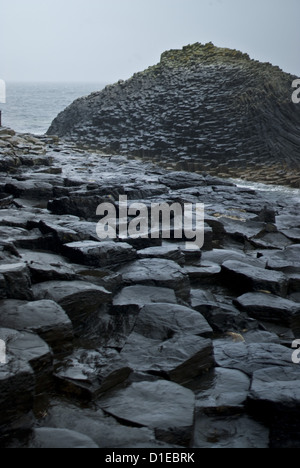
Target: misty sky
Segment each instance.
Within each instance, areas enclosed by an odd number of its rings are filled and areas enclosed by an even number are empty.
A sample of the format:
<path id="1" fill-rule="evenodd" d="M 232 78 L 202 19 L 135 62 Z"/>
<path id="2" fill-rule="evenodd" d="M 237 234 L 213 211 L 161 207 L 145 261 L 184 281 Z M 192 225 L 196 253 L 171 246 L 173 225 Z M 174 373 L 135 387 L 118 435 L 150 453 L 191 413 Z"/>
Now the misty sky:
<path id="1" fill-rule="evenodd" d="M 286 71 L 300 76 L 300 0 L 0 0 L 0 78 L 9 81 L 72 81 L 111 82 L 129 78 L 132 74 L 158 62 L 163 51 L 197 42 L 205 43 L 212 41 L 216 46 L 235 48 L 249 53 L 252 58 L 277 64 Z"/>

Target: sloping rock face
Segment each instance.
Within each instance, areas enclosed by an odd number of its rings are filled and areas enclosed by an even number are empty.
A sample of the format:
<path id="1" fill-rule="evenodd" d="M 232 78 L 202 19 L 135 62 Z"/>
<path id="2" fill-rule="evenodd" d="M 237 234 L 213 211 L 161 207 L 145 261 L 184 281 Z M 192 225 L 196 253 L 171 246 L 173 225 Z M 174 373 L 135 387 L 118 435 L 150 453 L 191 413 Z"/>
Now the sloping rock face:
<path id="1" fill-rule="evenodd" d="M 197 43 L 179 50 L 173 50 L 163 53 L 159 64 L 135 75 L 125 82 L 120 82 L 88 97 L 77 100 L 54 120 L 48 132 L 80 143 L 85 146 L 99 149 L 108 153 L 129 154 L 160 163 L 178 170 L 203 171 L 216 175 L 242 176 L 251 180 L 300 186 L 300 177 L 293 171 L 300 166 L 300 107 L 292 103 L 292 85 L 294 77 L 269 64 L 251 60 L 248 55 L 234 50 L 217 48 L 211 43 L 203 45 Z"/>

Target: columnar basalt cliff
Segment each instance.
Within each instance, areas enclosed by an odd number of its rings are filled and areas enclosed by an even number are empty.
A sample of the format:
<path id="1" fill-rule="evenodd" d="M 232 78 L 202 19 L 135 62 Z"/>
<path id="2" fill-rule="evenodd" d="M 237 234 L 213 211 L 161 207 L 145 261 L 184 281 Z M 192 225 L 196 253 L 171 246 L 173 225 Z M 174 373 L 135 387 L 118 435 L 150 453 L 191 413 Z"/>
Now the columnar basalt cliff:
<path id="1" fill-rule="evenodd" d="M 219 176 L 244 177 L 251 180 L 300 186 L 300 107 L 291 102 L 293 77 L 270 64 L 251 60 L 248 55 L 234 50 L 217 48 L 210 43 L 205 45 L 197 44 L 163 53 L 159 64 L 134 75 L 131 79 L 107 87 L 102 91 L 76 101 L 56 118 L 49 129 L 48 134 L 55 134 L 83 145 L 111 153 L 133 155 L 162 164 L 173 169 L 200 172 L 204 171 Z"/>

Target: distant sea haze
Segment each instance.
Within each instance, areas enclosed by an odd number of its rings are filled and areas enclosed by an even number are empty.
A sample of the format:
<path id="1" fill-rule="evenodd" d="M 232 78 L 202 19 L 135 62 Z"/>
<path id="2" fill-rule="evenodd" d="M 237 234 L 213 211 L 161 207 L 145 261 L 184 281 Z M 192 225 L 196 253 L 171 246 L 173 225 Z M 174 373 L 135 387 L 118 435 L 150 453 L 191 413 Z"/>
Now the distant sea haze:
<path id="1" fill-rule="evenodd" d="M 6 82 L 6 104 L 1 104 L 0 108 L 2 111 L 2 125 L 13 129 L 18 132 L 25 133 L 32 133 L 38 135 L 45 134 L 54 118 L 77 98 L 91 94 L 92 92 L 99 91 L 105 87 L 106 83 L 14 83 Z"/>

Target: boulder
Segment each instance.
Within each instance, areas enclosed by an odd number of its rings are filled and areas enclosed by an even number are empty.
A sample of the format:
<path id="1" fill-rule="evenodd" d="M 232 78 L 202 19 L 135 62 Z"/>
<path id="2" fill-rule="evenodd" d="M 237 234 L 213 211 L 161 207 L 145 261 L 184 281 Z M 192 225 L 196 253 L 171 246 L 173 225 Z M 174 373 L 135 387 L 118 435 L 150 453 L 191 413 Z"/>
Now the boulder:
<path id="1" fill-rule="evenodd" d="M 287 293 L 288 282 L 286 276 L 281 273 L 251 266 L 237 261 L 227 261 L 222 265 L 223 281 L 232 289 L 244 293 L 252 291 L 268 291 L 280 296 L 286 297 Z"/>
<path id="2" fill-rule="evenodd" d="M 183 384 L 202 374 L 214 365 L 213 351 L 211 341 L 194 335 L 176 335 L 172 338 L 163 341 L 159 340 L 150 339 L 136 333 L 132 333 L 122 351 L 121 356 L 127 360 L 131 368 L 138 372 L 144 372 L 165 377 L 179 384 Z"/>
<path id="3" fill-rule="evenodd" d="M 99 269 L 91 267 L 81 267 L 75 264 L 73 267 L 77 274 L 77 279 L 80 279 L 82 281 L 87 281 L 98 286 L 103 287 L 114 295 L 119 291 L 123 284 L 121 275 L 115 272 L 111 271 L 107 269 Z"/>
<path id="4" fill-rule="evenodd" d="M 164 245 L 161 247 L 152 247 L 138 251 L 138 258 L 142 259 L 151 258 L 159 258 L 174 261 L 183 267 L 185 263 L 185 256 L 181 249 L 177 247 L 170 244 L 171 245 Z"/>
<path id="5" fill-rule="evenodd" d="M 263 417 L 267 421 L 274 418 L 275 414 L 299 413 L 300 403 L 300 379 L 299 370 L 296 365 L 292 367 L 275 366 L 261 369 L 254 372 L 249 397 L 249 403 L 253 411 Z"/>
<path id="6" fill-rule="evenodd" d="M 52 300 L 56 302 L 65 310 L 72 322 L 74 327 L 74 331 L 77 335 L 81 333 L 89 320 L 92 320 L 93 315 L 97 313 L 100 307 L 111 300 L 111 294 L 102 287 L 99 287 L 89 283 L 79 281 L 65 282 L 54 282 L 47 282 L 34 285 L 33 288 L 34 296 L 36 300 Z"/>
<path id="7" fill-rule="evenodd" d="M 62 245 L 75 242 L 79 242 L 85 238 L 85 236 L 79 234 L 73 230 L 65 226 L 58 225 L 47 221 L 40 221 L 39 226 L 39 230 L 45 235 L 51 235 L 58 249 Z"/>
<path id="8" fill-rule="evenodd" d="M 218 279 L 218 277 L 221 271 L 221 267 L 214 263 L 201 261 L 201 264 L 197 265 L 189 266 L 189 265 L 185 267 L 185 271 L 186 271 L 189 277 L 192 284 L 194 285 L 198 283 L 203 284 L 215 283 Z"/>
<path id="9" fill-rule="evenodd" d="M 267 367 L 273 367 L 292 368 L 294 367 L 291 356 L 292 355 L 291 351 L 287 348 L 278 344 L 270 343 L 229 343 L 221 340 L 214 342 L 214 354 L 216 362 L 219 367 L 239 370 L 250 376 L 257 371 Z"/>
<path id="10" fill-rule="evenodd" d="M 73 328 L 70 320 L 64 311 L 59 305 L 52 301 L 45 300 L 33 302 L 20 301 L 14 300 L 0 301 L 0 327 L 4 328 L 8 328 L 21 331 L 30 331 L 37 334 L 51 347 L 55 354 L 62 354 L 70 350 L 72 346 L 73 334 Z"/>
<path id="11" fill-rule="evenodd" d="M 97 242 L 91 241 L 86 241 L 82 242 L 78 242 L 67 244 L 63 247 L 63 252 L 65 256 L 75 263 L 96 267 L 110 267 L 133 261 L 136 257 L 136 251 L 129 245 L 125 243 L 116 243 L 112 241 Z"/>
<path id="12" fill-rule="evenodd" d="M 196 335 L 204 337 L 211 337 L 213 333 L 212 329 L 202 315 L 189 308 L 177 305 L 169 304 L 161 304 L 157 304 L 145 305 L 141 310 L 137 318 L 134 329 L 135 332 L 147 338 L 164 341 L 177 334 L 181 334 Z"/>
<path id="13" fill-rule="evenodd" d="M 35 390 L 37 394 L 51 391 L 53 367 L 53 357 L 48 345 L 38 336 L 36 334 L 29 332 L 19 332 L 15 330 L 1 328 L 0 338 L 7 344 L 7 354 L 15 356 L 17 360 L 21 359 L 27 362 L 33 370 L 35 375 Z"/>
<path id="14" fill-rule="evenodd" d="M 214 413 L 219 414 L 222 412 L 227 413 L 231 413 L 240 412 L 244 408 L 250 388 L 250 384 L 251 382 L 248 376 L 242 372 L 231 369 L 217 368 L 211 371 L 211 376 L 209 382 L 205 382 L 205 389 L 196 391 L 196 408 L 208 414 Z"/>
<path id="15" fill-rule="evenodd" d="M 26 359 L 19 355 L 12 354 L 11 350 L 7 348 L 6 359 L 6 363 L 0 363 L 0 437 L 17 430 L 28 430 L 31 426 L 33 422 L 33 416 L 32 412 L 34 400 L 36 382 L 34 373 L 32 368 Z M 6 329 L 0 329 L 0 339 L 6 341 L 12 332 Z"/>
<path id="16" fill-rule="evenodd" d="M 202 262 L 211 262 L 215 264 L 221 265 L 227 261 L 236 261 L 244 263 L 248 265 L 252 265 L 258 267 L 265 268 L 266 264 L 266 260 L 260 259 L 256 259 L 247 255 L 242 252 L 232 250 L 228 250 L 224 249 L 224 250 L 215 249 L 210 252 L 203 252 L 202 257 Z"/>
<path id="17" fill-rule="evenodd" d="M 249 293 L 240 297 L 234 301 L 239 309 L 248 313 L 252 317 L 258 320 L 270 322 L 279 323 L 286 325 L 290 325 L 292 320 L 296 327 L 296 321 L 299 321 L 299 327 L 300 325 L 300 305 L 290 300 L 280 298 L 277 296 L 271 294 L 257 293 Z"/>
<path id="18" fill-rule="evenodd" d="M 243 316 L 233 305 L 228 305 L 224 303 L 217 302 L 212 294 L 202 290 L 192 290 L 191 296 L 192 300 L 191 302 L 194 309 L 203 315 L 209 324 L 216 333 L 224 333 L 230 331 L 239 331 L 245 328 L 251 327 L 253 325 L 249 320 L 247 316 Z"/>
<path id="19" fill-rule="evenodd" d="M 110 349 L 100 349 L 95 351 L 83 350 L 77 350 L 72 356 L 68 357 L 56 371 L 55 377 L 60 390 L 68 394 L 85 399 L 93 399 L 112 388 L 122 383 L 129 377 L 131 370 L 128 366 L 126 361 L 122 359 L 117 351 Z"/>
<path id="20" fill-rule="evenodd" d="M 31 279 L 33 284 L 52 281 L 72 281 L 77 279 L 77 276 L 74 270 L 70 267 L 64 264 L 60 263 L 55 263 L 55 259 L 52 263 L 42 263 L 34 261 L 28 262 L 28 267 L 30 271 Z"/>
<path id="21" fill-rule="evenodd" d="M 6 192 L 13 195 L 17 198 L 34 199 L 44 199 L 49 200 L 53 195 L 53 186 L 50 184 L 45 182 L 29 180 L 25 181 L 12 180 L 12 181 L 6 184 L 5 189 Z"/>
<path id="22" fill-rule="evenodd" d="M 33 299 L 33 294 L 31 288 L 31 283 L 30 274 L 26 264 L 22 263 L 16 263 L 12 264 L 0 265 L 0 298 L 16 299 L 23 300 L 29 300 L 29 301 Z"/>
<path id="23" fill-rule="evenodd" d="M 119 389 L 99 400 L 99 406 L 108 414 L 131 425 L 136 425 L 140 427 L 147 427 L 155 431 L 156 438 L 165 442 L 187 447 L 189 446 L 193 435 L 194 416 L 195 398 L 193 392 L 185 388 L 174 383 L 161 380 L 154 382 L 142 382 L 134 383 L 130 386 L 124 389 Z"/>
<path id="24" fill-rule="evenodd" d="M 29 448 L 34 449 L 97 449 L 99 448 L 94 441 L 90 438 L 84 435 L 71 430 L 64 429 L 42 428 L 35 428 L 33 432 L 32 438 L 29 444 Z"/>
<path id="25" fill-rule="evenodd" d="M 270 440 L 271 448 L 299 448 L 299 442 L 300 426 L 299 422 L 300 412 L 299 370 L 296 366 L 292 368 L 275 367 L 262 369 L 254 373 L 248 403 L 249 410 L 255 417 L 259 417 L 263 422 L 271 427 Z"/>
<path id="26" fill-rule="evenodd" d="M 127 312 L 130 310 L 137 312 L 146 304 L 159 303 L 177 304 L 176 296 L 173 290 L 171 289 L 147 286 L 137 285 L 135 286 L 130 286 L 122 289 L 122 291 L 114 297 L 113 302 L 113 307 L 116 312 Z"/>
<path id="27" fill-rule="evenodd" d="M 144 444 L 147 448 L 149 444 L 154 444 L 155 440 L 154 431 L 147 428 L 140 428 L 125 426 L 117 422 L 114 418 L 106 416 L 101 409 L 97 409 L 83 408 L 74 404 L 68 403 L 65 401 L 53 400 L 48 410 L 47 415 L 41 422 L 45 427 L 62 428 L 76 431 L 89 437 L 101 448 L 107 449 L 112 448 L 128 447 L 133 448 L 140 444 Z"/>
<path id="28" fill-rule="evenodd" d="M 111 199 L 106 199 L 102 196 L 95 195 L 89 196 L 85 193 L 74 193 L 69 196 L 64 196 L 56 198 L 50 199 L 51 197 L 48 198 L 48 210 L 54 214 L 59 215 L 63 215 L 67 214 L 75 216 L 82 218 L 86 220 L 99 221 L 99 216 L 96 215 L 97 208 L 101 203 L 106 202 L 111 202 Z M 95 233 L 96 231 L 96 225 L 95 227 Z"/>
<path id="29" fill-rule="evenodd" d="M 199 174 L 195 174 L 187 172 L 171 172 L 166 175 L 161 177 L 160 177 L 159 181 L 173 190 L 178 190 L 198 186 L 206 186 L 207 184 L 205 178 Z"/>
<path id="30" fill-rule="evenodd" d="M 194 448 L 209 449 L 246 449 L 269 448 L 269 430 L 262 424 L 244 415 L 240 416 L 238 415 L 226 417 L 219 416 L 209 417 L 199 413 L 196 418 L 195 427 Z"/>
<path id="31" fill-rule="evenodd" d="M 120 271 L 123 277 L 124 283 L 129 285 L 138 284 L 149 286 L 155 286 L 173 289 L 175 291 L 177 298 L 187 302 L 190 300 L 190 285 L 188 276 L 183 268 L 174 262 L 169 260 L 155 259 L 151 259 L 147 260 L 139 260 L 127 266 L 123 267 Z"/>

